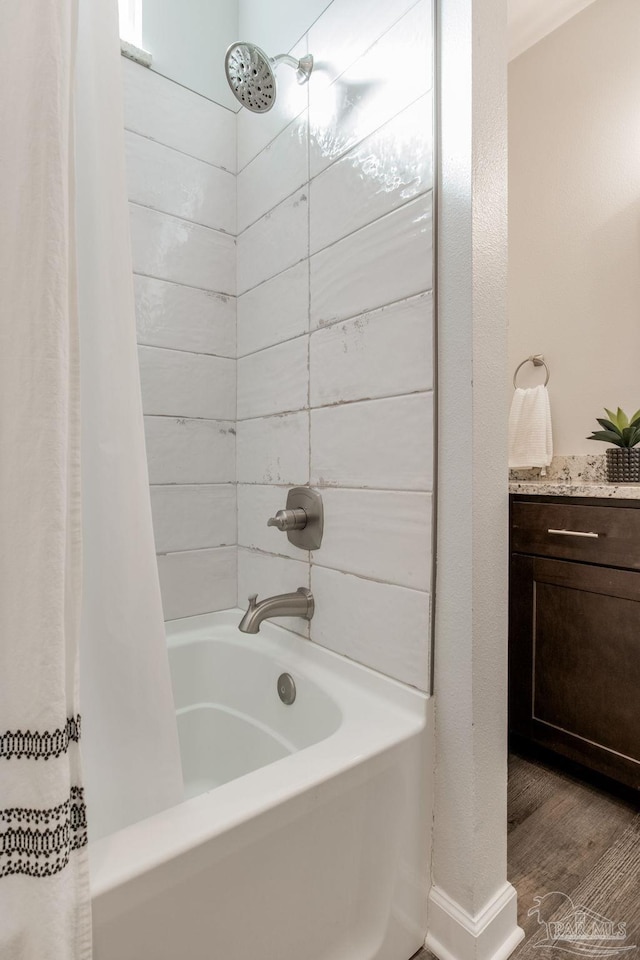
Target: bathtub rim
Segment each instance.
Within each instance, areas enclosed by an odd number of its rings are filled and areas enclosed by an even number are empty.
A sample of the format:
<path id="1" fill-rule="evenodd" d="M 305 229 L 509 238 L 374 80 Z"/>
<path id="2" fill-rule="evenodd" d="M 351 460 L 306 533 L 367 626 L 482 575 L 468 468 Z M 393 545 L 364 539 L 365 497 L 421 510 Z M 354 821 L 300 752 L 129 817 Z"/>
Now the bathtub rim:
<path id="1" fill-rule="evenodd" d="M 318 669 L 323 674 L 331 672 L 330 664 L 346 680 L 390 700 L 400 708 L 413 709 L 415 705 L 413 698 L 417 696 L 423 701 L 431 696 L 427 691 L 385 674 L 294 632 L 279 622 L 264 621 L 258 634 L 245 634 L 236 629 L 245 612 L 242 608 L 232 608 L 226 610 L 183 618 L 165 622 L 166 639 L 168 648 L 185 645 L 199 639 L 206 640 L 208 630 L 218 627 L 235 629 L 232 643 L 247 649 L 285 651 L 287 655 L 299 660 L 303 674 L 308 664 Z"/>
<path id="2" fill-rule="evenodd" d="M 305 673 L 308 668 L 310 678 L 324 689 L 323 681 L 333 681 L 328 695 L 335 697 L 342 716 L 342 724 L 329 736 L 290 755 L 180 803 L 89 844 L 91 895 L 95 899 L 181 856 L 277 806 L 393 749 L 404 742 L 424 734 L 433 703 L 429 694 L 390 678 L 270 622 L 257 635 L 249 637 L 239 634 L 238 642 L 250 649 L 271 650 L 291 658 L 293 669 Z M 206 639 L 206 633 L 217 627 L 237 627 L 242 610 L 233 610 L 170 621 L 167 625 L 168 646 Z"/>

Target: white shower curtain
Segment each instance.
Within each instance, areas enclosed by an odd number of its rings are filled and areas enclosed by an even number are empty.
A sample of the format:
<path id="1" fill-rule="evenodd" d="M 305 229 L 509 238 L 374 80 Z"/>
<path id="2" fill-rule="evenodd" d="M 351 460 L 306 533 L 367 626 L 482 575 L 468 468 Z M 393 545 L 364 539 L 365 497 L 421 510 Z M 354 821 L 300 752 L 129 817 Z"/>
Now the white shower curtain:
<path id="1" fill-rule="evenodd" d="M 73 227 L 73 90 L 76 13 L 74 1 L 4 0 L 0 9 L 0 956 L 6 960 L 84 960 L 91 952 L 85 808 L 78 751 L 78 645 L 81 580 L 79 369 Z"/>
<path id="2" fill-rule="evenodd" d="M 153 536 L 136 345 L 133 282 L 126 194 L 123 111 L 117 0 L 80 0 L 76 119 L 78 265 L 81 356 L 84 578 L 81 639 L 81 691 L 83 714 L 83 752 L 91 839 L 96 839 L 181 801 L 182 780 Z"/>
<path id="3" fill-rule="evenodd" d="M 78 0 L 2 0 L 0 7 L 0 957 L 4 960 L 88 960 L 91 952 L 86 812 L 79 753 L 80 725 L 78 661 L 81 616 L 83 733 L 89 820 L 95 815 L 100 835 L 177 801 L 182 790 L 152 540 L 134 337 L 130 262 L 125 205 L 116 0 L 80 0 L 80 43 L 76 86 Z M 73 136 L 76 119 L 78 176 L 76 189 Z M 80 294 L 80 337 L 78 327 L 77 290 Z M 81 93 L 75 118 L 74 91 Z"/>

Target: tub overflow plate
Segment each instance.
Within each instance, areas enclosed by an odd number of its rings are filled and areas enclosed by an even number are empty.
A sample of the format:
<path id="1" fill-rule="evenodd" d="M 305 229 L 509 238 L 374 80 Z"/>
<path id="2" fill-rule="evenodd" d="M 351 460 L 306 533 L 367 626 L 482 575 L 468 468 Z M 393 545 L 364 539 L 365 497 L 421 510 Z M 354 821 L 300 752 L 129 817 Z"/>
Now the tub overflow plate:
<path id="1" fill-rule="evenodd" d="M 296 686 L 292 676 L 288 673 L 282 673 L 278 679 L 277 686 L 278 694 L 281 700 L 285 705 L 289 705 L 293 704 L 296 698 Z"/>

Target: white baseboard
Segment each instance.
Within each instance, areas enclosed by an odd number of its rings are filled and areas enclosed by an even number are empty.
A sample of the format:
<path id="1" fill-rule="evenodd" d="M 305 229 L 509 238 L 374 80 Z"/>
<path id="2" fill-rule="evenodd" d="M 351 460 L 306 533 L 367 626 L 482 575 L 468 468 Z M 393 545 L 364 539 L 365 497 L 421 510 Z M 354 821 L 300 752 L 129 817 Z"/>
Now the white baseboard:
<path id="1" fill-rule="evenodd" d="M 426 946 L 440 960 L 505 960 L 524 937 L 524 932 L 517 924 L 517 908 L 516 891 L 510 883 L 506 883 L 480 914 L 474 917 L 467 913 L 440 888 L 433 886 L 429 896 L 429 919 Z"/>

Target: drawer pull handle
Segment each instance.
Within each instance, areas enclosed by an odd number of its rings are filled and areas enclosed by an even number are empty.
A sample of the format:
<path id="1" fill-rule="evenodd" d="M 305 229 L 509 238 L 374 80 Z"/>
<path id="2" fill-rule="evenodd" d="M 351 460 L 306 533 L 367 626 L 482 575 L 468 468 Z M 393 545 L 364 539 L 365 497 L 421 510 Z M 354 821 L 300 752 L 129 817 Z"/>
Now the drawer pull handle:
<path id="1" fill-rule="evenodd" d="M 599 535 L 597 532 L 574 531 L 565 529 L 550 529 L 548 529 L 548 534 L 567 536 L 590 538 L 598 539 Z"/>

